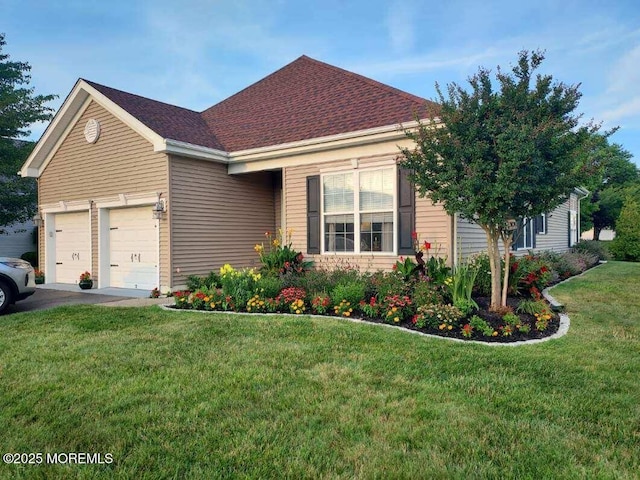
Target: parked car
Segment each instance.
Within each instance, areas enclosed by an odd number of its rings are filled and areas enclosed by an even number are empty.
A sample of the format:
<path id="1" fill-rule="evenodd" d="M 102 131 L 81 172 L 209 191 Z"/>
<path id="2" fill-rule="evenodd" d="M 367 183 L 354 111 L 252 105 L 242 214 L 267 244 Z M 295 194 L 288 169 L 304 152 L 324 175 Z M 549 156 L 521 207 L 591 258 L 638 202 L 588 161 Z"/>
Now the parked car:
<path id="1" fill-rule="evenodd" d="M 0 314 L 4 313 L 10 304 L 14 304 L 16 301 L 25 299 L 34 293 L 36 289 L 34 269 L 30 263 L 21 259 L 6 257 L 0 257 Z"/>

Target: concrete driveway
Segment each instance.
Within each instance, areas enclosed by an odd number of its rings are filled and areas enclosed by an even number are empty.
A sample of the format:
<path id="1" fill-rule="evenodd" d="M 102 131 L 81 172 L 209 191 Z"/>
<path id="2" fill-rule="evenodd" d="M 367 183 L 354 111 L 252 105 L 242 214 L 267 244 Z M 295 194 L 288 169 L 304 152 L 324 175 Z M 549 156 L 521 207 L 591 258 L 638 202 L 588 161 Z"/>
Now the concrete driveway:
<path id="1" fill-rule="evenodd" d="M 26 299 L 18 302 L 7 309 L 6 314 L 47 309 L 62 305 L 89 304 L 98 304 L 106 306 L 143 306 L 162 303 L 172 303 L 166 299 L 150 299 L 147 292 L 132 290 L 111 288 L 82 291 L 77 286 L 55 284 L 51 285 L 39 285 L 35 293 Z"/>

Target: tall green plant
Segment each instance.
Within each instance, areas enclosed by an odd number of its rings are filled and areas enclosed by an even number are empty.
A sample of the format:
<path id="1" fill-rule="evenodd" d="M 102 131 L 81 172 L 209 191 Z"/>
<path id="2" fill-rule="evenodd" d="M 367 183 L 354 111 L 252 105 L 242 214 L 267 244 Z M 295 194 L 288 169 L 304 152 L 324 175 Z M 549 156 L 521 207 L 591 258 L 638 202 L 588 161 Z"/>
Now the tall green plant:
<path id="1" fill-rule="evenodd" d="M 451 292 L 453 304 L 463 310 L 467 310 L 471 307 L 478 308 L 477 304 L 471 297 L 475 281 L 479 270 L 472 264 L 468 262 L 461 262 L 453 268 L 451 281 L 447 282 Z"/>
<path id="2" fill-rule="evenodd" d="M 303 254 L 293 249 L 291 241 L 293 230 L 288 228 L 285 233 L 281 227 L 274 236 L 271 232 L 265 232 L 266 242 L 266 247 L 264 243 L 256 244 L 254 249 L 259 256 L 262 265 L 261 269 L 263 273 L 276 275 L 290 273 L 299 274 L 311 267 L 312 262 L 304 260 Z"/>

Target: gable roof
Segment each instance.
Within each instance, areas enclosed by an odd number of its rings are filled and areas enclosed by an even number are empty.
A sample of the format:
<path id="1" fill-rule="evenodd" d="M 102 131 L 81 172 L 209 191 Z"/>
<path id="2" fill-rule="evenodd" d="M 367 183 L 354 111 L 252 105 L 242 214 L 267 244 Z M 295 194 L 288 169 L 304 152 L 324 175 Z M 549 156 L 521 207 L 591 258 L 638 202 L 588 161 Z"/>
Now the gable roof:
<path id="1" fill-rule="evenodd" d="M 330 65 L 302 55 L 296 60 L 225 100 L 201 112 L 191 110 L 129 93 L 80 78 L 22 168 L 21 175 L 38 177 L 51 159 L 68 133 L 70 125 L 75 122 L 90 100 L 97 102 L 152 143 L 155 151 L 181 154 L 226 163 L 256 149 L 275 150 L 300 143 L 321 142 L 343 136 L 362 136 L 374 131 L 396 131 L 399 124 L 410 124 L 417 120 L 437 117 L 439 105 L 360 75 Z"/>

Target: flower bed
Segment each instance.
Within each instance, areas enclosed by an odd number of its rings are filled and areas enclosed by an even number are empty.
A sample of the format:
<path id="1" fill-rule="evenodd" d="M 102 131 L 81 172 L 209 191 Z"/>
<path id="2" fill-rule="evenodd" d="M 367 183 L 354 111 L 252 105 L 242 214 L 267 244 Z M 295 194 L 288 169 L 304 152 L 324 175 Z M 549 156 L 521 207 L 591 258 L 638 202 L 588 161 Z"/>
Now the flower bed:
<path id="1" fill-rule="evenodd" d="M 421 263 L 422 255 L 416 257 L 418 263 L 402 258 L 391 272 L 362 273 L 346 265 L 331 269 L 310 269 L 300 253 L 293 250 L 290 244 L 270 241 L 273 257 L 278 257 L 280 248 L 287 248 L 287 254 L 281 256 L 282 266 L 271 257 L 261 271 L 250 269 L 237 270 L 227 263 L 218 273 L 199 280 L 197 290 L 174 292 L 175 308 L 214 311 L 329 315 L 356 318 L 378 323 L 386 323 L 441 336 L 490 342 L 511 342 L 543 338 L 554 334 L 560 326 L 559 317 L 539 294 L 543 288 L 565 277 L 564 272 L 558 272 L 556 267 L 577 266 L 574 274 L 595 265 L 598 259 L 587 253 L 575 251 L 564 255 L 554 254 L 528 255 L 511 259 L 510 296 L 506 306 L 490 311 L 488 301 L 486 258 L 479 254 L 451 270 L 443 259 L 433 256 Z M 297 260 L 295 269 L 288 268 L 292 257 Z M 259 255 L 264 258 L 264 249 L 257 248 Z"/>

